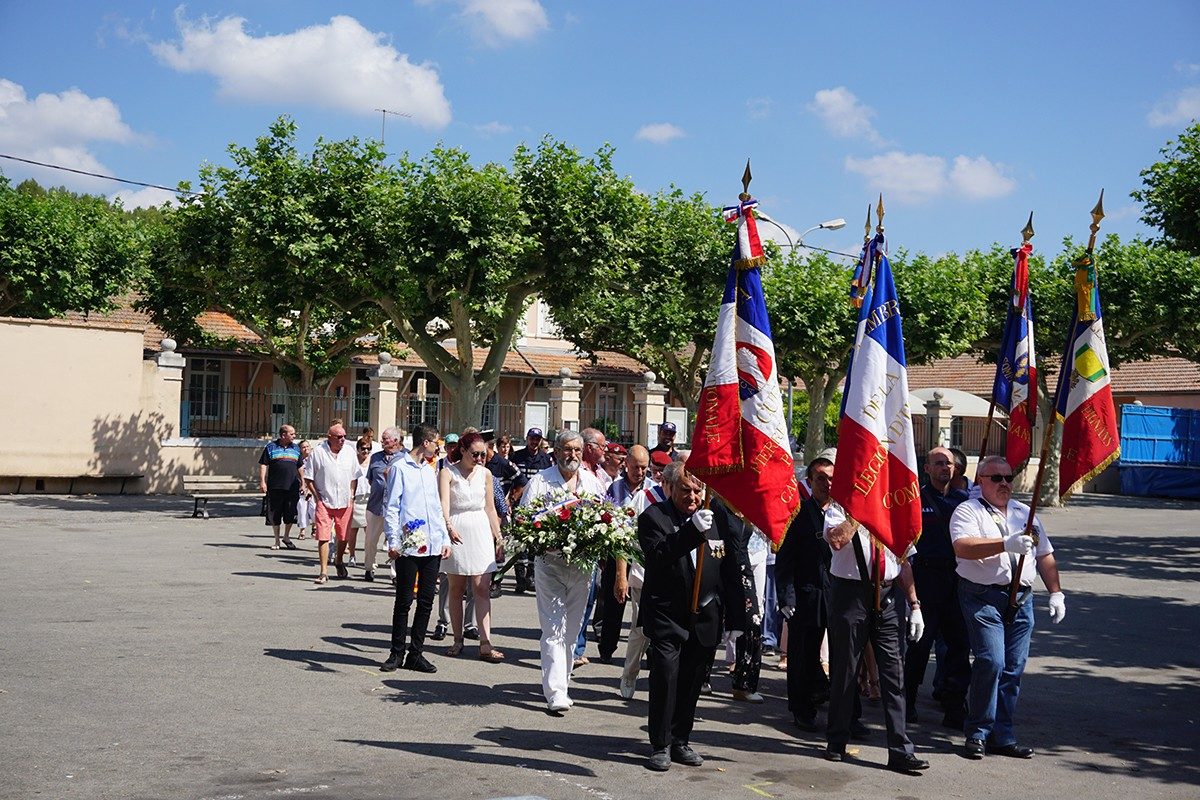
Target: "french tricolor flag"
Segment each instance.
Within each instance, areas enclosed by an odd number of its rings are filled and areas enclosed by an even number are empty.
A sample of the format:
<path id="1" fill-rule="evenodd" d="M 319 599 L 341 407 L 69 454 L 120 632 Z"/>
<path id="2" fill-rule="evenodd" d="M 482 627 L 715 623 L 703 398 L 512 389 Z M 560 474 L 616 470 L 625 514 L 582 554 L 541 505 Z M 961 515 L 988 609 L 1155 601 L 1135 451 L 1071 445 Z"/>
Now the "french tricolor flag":
<path id="1" fill-rule="evenodd" d="M 778 544 L 799 507 L 800 499 L 791 456 L 773 344 L 762 287 L 760 265 L 766 262 L 753 213 L 757 203 L 744 194 L 741 204 L 724 210 L 726 220 L 738 224 L 738 236 L 719 314 L 711 360 L 698 406 L 698 414 L 687 466 L 732 508 Z"/>
<path id="2" fill-rule="evenodd" d="M 864 247 L 860 268 L 862 299 L 856 337 L 846 381 L 838 430 L 838 456 L 831 493 L 849 517 L 857 521 L 897 556 L 902 557 L 921 532 L 921 506 L 914 438 L 908 405 L 907 372 L 900 310 L 882 232 Z"/>

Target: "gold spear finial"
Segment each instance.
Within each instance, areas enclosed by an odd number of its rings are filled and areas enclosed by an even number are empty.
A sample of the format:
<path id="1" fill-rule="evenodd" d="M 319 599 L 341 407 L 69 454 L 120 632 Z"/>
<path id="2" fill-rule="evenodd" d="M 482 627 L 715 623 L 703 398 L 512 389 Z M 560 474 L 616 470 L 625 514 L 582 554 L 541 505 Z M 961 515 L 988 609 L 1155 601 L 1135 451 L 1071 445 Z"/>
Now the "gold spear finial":
<path id="1" fill-rule="evenodd" d="M 1021 232 L 1023 239 L 1023 244 L 1027 243 L 1032 239 L 1035 234 L 1035 231 L 1033 227 L 1033 212 L 1031 211 L 1026 225 Z"/>
<path id="2" fill-rule="evenodd" d="M 868 203 L 864 228 L 864 245 L 871 239 L 871 204 Z"/>
<path id="3" fill-rule="evenodd" d="M 1105 217 L 1103 206 L 1103 200 L 1104 190 L 1102 189 L 1096 206 L 1092 209 L 1091 214 L 1093 221 L 1090 227 L 1090 236 L 1087 249 L 1089 252 L 1093 250 L 1100 225 L 1100 221 Z"/>
<path id="4" fill-rule="evenodd" d="M 750 200 L 750 195 L 748 191 L 749 184 L 751 183 L 752 177 L 749 158 L 747 160 L 746 166 L 742 177 L 743 191 L 739 196 L 742 201 Z"/>
<path id="5" fill-rule="evenodd" d="M 883 220 L 885 211 L 884 210 L 884 205 L 882 196 L 882 192 L 879 197 L 878 203 L 876 211 L 877 211 L 878 224 L 876 230 L 878 234 L 884 234 L 884 229 Z"/>

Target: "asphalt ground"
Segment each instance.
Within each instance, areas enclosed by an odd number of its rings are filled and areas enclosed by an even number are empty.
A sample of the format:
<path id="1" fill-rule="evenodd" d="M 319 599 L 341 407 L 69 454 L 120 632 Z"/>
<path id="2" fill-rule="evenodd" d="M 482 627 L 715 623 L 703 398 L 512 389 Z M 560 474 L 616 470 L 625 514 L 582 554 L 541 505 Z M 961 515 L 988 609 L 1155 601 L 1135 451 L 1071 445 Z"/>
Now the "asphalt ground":
<path id="1" fill-rule="evenodd" d="M 312 540 L 299 551 L 270 551 L 270 533 L 246 501 L 213 504 L 213 520 L 190 519 L 191 501 L 181 497 L 81 497 L 11 496 L 0 498 L 0 544 L 10 564 L 0 585 L 0 797 L 103 798 L 499 798 L 805 797 L 1196 798 L 1200 790 L 1200 504 L 1085 495 L 1043 516 L 1063 573 L 1069 615 L 1052 627 L 1041 587 L 1036 598 L 1036 626 L 1018 710 L 1018 736 L 1038 752 L 1031 762 L 992 757 L 974 763 L 960 757 L 961 735 L 944 729 L 926 688 L 920 699 L 923 722 L 909 732 L 931 769 L 917 778 L 886 771 L 881 709 L 867 702 L 864 718 L 876 731 L 843 765 L 822 760 L 823 738 L 796 730 L 786 709 L 784 677 L 769 659 L 762 676 L 763 706 L 732 702 L 727 678 L 715 669 L 715 695 L 701 699 L 692 745 L 708 760 L 700 769 L 677 765 L 665 775 L 646 771 L 646 677 L 632 703 L 617 696 L 618 665 L 591 664 L 576 671 L 571 692 L 577 705 L 563 717 L 548 716 L 540 693 L 535 598 L 513 595 L 511 577 L 493 609 L 495 643 L 509 655 L 504 665 L 480 663 L 471 645 L 458 660 L 444 657 L 445 642 L 428 644 L 437 675 L 377 671 L 388 648 L 392 591 L 387 582 L 337 581 L 316 588 Z"/>

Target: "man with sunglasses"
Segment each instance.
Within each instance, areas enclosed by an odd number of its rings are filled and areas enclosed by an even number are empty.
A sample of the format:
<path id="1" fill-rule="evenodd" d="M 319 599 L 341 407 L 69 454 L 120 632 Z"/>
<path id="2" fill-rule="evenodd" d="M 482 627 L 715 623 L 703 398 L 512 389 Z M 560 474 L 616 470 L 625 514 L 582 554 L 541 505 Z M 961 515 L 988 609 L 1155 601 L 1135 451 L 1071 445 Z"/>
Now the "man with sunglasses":
<path id="1" fill-rule="evenodd" d="M 353 509 L 352 500 L 357 482 L 359 466 L 354 449 L 345 447 L 346 431 L 342 424 L 336 422 L 329 428 L 326 440 L 312 450 L 305 479 L 309 490 L 316 499 L 314 535 L 319 547 L 320 573 L 314 583 L 323 584 L 327 581 L 327 565 L 331 539 L 336 539 L 337 555 L 335 564 L 339 578 L 347 578 L 348 572 L 343 561 Z"/>
<path id="2" fill-rule="evenodd" d="M 1052 547 L 1037 516 L 1033 518 L 1032 537 L 1024 534 L 1030 508 L 1012 499 L 1012 469 L 1002 456 L 986 456 L 978 465 L 977 480 L 983 496 L 960 504 L 951 518 L 950 533 L 958 563 L 959 597 L 974 659 L 968 696 L 965 754 L 969 759 L 980 759 L 985 754 L 1031 759 L 1033 750 L 1016 742 L 1013 720 L 1034 621 L 1032 594 L 1035 568 L 1049 592 L 1049 615 L 1055 624 L 1065 618 L 1066 608 Z M 1022 556 L 1026 556 L 1020 572 L 1016 607 L 1010 611 L 1009 588 Z"/>

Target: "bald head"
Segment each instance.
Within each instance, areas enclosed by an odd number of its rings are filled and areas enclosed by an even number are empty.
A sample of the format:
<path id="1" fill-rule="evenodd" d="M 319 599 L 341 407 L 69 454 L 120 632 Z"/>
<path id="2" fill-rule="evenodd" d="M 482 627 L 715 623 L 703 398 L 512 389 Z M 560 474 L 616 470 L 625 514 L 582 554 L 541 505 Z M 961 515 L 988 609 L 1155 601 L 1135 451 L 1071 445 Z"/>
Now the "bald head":
<path id="1" fill-rule="evenodd" d="M 644 481 L 649 468 L 650 456 L 648 449 L 644 445 L 636 444 L 629 448 L 628 454 L 625 463 L 625 474 L 630 486 L 640 486 Z"/>
<path id="2" fill-rule="evenodd" d="M 942 447 L 935 447 L 928 452 L 925 461 L 925 471 L 929 479 L 930 485 L 939 492 L 945 494 L 954 476 L 955 465 L 954 456 L 948 448 Z"/>

